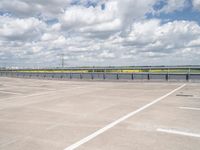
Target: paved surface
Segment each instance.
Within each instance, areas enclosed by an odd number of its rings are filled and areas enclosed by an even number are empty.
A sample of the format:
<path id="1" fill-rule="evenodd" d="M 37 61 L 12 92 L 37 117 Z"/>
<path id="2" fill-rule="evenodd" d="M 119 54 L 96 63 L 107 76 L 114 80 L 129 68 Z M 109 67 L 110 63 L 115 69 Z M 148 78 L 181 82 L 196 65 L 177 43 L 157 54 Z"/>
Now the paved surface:
<path id="1" fill-rule="evenodd" d="M 185 85 L 182 83 L 167 83 L 133 82 L 93 82 L 44 80 L 28 79 L 6 78 L 0 78 L 0 149 L 5 150 L 71 150 L 75 145 L 76 149 L 85 150 L 162 150 L 200 150 L 200 83 L 188 83 Z"/>

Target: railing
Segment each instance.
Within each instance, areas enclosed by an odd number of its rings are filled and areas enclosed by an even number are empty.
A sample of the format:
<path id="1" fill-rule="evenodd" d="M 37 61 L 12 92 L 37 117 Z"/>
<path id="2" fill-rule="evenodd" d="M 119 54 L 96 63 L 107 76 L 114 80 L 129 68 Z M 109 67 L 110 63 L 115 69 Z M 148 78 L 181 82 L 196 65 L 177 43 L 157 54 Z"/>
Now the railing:
<path id="1" fill-rule="evenodd" d="M 195 81 L 200 81 L 200 74 L 196 74 L 172 73 L 33 73 L 21 72 L 1 71 L 0 74 L 0 76 L 5 77 L 10 77 L 29 78 L 56 79 L 78 79 L 85 80 L 83 79 L 94 80 L 155 80 L 166 81 L 173 80 L 190 81 L 188 80 Z"/>

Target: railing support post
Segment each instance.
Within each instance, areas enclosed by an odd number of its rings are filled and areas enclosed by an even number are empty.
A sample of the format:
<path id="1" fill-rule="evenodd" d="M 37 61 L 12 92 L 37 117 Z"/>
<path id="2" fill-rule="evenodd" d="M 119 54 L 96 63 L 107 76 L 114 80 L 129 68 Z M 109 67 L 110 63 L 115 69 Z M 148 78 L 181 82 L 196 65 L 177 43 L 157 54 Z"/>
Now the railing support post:
<path id="1" fill-rule="evenodd" d="M 70 72 L 70 79 L 72 79 L 72 74 Z"/>
<path id="2" fill-rule="evenodd" d="M 134 80 L 134 76 L 133 72 L 131 76 L 132 80 Z"/>
<path id="3" fill-rule="evenodd" d="M 148 80 L 150 80 L 150 74 L 148 72 L 147 78 L 148 76 Z"/>
<path id="4" fill-rule="evenodd" d="M 169 79 L 169 74 L 166 74 L 166 81 L 170 80 Z"/>
<path id="5" fill-rule="evenodd" d="M 91 73 L 91 78 L 93 81 L 94 78 L 93 73 Z"/>
<path id="6" fill-rule="evenodd" d="M 190 73 L 186 74 L 186 80 L 189 81 L 190 77 L 189 78 L 190 75 L 188 74 Z"/>
<path id="7" fill-rule="evenodd" d="M 82 73 L 80 73 L 80 79 L 83 79 Z"/>
<path id="8" fill-rule="evenodd" d="M 119 76 L 118 72 L 116 76 L 117 80 L 119 80 Z"/>

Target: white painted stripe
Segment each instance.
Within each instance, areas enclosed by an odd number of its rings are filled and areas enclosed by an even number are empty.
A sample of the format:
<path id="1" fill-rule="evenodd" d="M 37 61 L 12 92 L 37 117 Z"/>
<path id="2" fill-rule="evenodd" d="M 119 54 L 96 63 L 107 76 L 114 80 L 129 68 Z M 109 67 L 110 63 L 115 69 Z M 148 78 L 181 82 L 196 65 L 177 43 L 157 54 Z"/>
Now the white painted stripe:
<path id="1" fill-rule="evenodd" d="M 30 97 L 43 95 L 51 93 L 51 91 L 48 92 L 36 93 L 35 94 L 25 95 L 20 94 L 20 96 L 11 97 L 2 99 L 1 98 L 0 102 L 7 100 L 10 100 L 18 98 L 25 98 Z"/>
<path id="2" fill-rule="evenodd" d="M 191 99 L 200 99 L 200 97 L 188 97 Z"/>
<path id="3" fill-rule="evenodd" d="M 38 93 L 28 95 L 24 95 L 20 94 L 20 96 L 15 96 L 14 98 L 14 96 L 2 99 L 0 99 L 0 103 L 5 101 L 6 100 L 10 100 L 18 98 L 25 98 L 37 96 L 45 95 L 57 92 L 60 92 L 68 90 L 80 89 L 83 87 L 77 87 L 69 89 L 65 89 L 54 91 L 50 91 Z M 84 86 L 83 88 L 85 88 Z"/>
<path id="4" fill-rule="evenodd" d="M 200 134 L 199 134 L 188 132 L 179 131 L 170 129 L 166 129 L 158 128 L 157 130 L 158 132 L 162 132 L 171 134 L 175 134 L 185 136 L 195 137 L 200 138 Z"/>
<path id="5" fill-rule="evenodd" d="M 18 95 L 23 95 L 20 93 L 13 92 L 5 91 L 0 91 L 0 93 L 5 93 Z"/>
<path id="6" fill-rule="evenodd" d="M 4 86 L 9 87 L 16 88 L 14 87 L 19 88 L 33 88 L 47 90 L 51 90 L 49 91 L 53 90 L 57 90 L 58 89 L 50 88 L 43 87 L 31 86 L 27 86 L 21 85 L 17 86 L 13 85 L 6 85 Z"/>
<path id="7" fill-rule="evenodd" d="M 11 140 L 9 140 L 9 141 L 2 144 L 0 144 L 1 149 L 2 148 L 8 145 L 16 142 L 17 140 L 18 142 L 18 138 Z"/>
<path id="8" fill-rule="evenodd" d="M 188 107 L 178 107 L 181 109 L 194 110 L 200 111 L 200 108 Z"/>
<path id="9" fill-rule="evenodd" d="M 88 136 L 75 143 L 64 149 L 65 150 L 73 150 L 77 148 L 87 142 L 91 140 L 101 134 L 105 132 L 111 128 L 124 121 L 129 118 L 146 109 L 156 103 L 167 97 L 177 91 L 184 87 L 187 84 L 184 84 L 179 87 L 166 94 L 159 98 L 158 98 L 151 102 L 136 110 L 128 114 L 113 122 L 100 129 Z"/>

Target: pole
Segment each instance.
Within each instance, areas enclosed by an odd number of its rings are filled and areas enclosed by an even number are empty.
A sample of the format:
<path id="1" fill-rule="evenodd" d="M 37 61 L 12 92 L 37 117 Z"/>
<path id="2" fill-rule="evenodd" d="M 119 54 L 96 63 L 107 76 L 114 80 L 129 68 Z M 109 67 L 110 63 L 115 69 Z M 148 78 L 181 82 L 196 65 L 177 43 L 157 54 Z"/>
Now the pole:
<path id="1" fill-rule="evenodd" d="M 61 54 L 61 63 L 63 69 L 64 67 L 64 54 Z"/>

